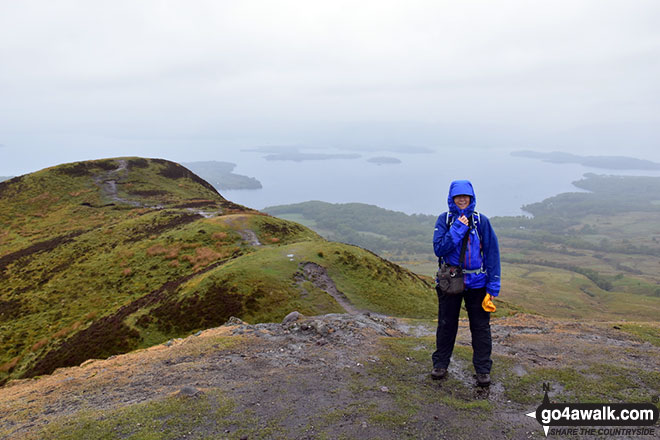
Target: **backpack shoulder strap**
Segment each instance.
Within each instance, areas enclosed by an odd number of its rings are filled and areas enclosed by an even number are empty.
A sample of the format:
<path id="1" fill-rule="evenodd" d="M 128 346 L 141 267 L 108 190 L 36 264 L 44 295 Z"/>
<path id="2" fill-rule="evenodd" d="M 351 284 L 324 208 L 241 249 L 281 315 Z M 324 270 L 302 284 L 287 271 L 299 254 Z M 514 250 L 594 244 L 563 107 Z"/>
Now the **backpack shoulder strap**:
<path id="1" fill-rule="evenodd" d="M 480 217 L 480 213 L 476 211 L 474 211 L 472 215 L 472 221 L 475 226 L 475 228 L 480 239 L 481 239 L 481 228 Z"/>
<path id="2" fill-rule="evenodd" d="M 453 223 L 453 219 L 450 220 L 451 216 L 452 218 L 451 212 L 447 211 L 449 212 L 445 212 L 445 222 L 448 229 L 449 227 Z"/>

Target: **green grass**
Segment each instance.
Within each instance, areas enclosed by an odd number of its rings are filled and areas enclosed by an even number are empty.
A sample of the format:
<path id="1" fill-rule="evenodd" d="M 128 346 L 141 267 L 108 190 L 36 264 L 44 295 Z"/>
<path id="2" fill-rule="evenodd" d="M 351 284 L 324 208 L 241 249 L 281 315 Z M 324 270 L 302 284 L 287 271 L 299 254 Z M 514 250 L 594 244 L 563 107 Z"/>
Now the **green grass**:
<path id="1" fill-rule="evenodd" d="M 475 399 L 473 386 L 451 378 L 443 382 L 441 386 L 429 376 L 431 348 L 434 344 L 434 338 L 397 337 L 393 338 L 380 338 L 377 348 L 367 356 L 364 362 L 364 371 L 354 371 L 346 382 L 348 390 L 353 399 L 323 412 L 308 422 L 329 438 L 335 438 L 342 430 L 341 426 L 353 426 L 361 421 L 366 422 L 368 426 L 384 430 L 400 438 L 428 438 L 430 432 L 437 432 L 437 423 L 431 415 L 441 413 L 450 418 L 443 422 L 442 430 L 458 428 L 467 420 L 483 419 L 491 416 L 495 406 L 486 399 Z M 454 357 L 465 364 L 465 359 L 472 356 L 466 348 L 457 346 Z M 414 320 L 419 324 L 425 321 Z M 426 321 L 429 326 L 434 324 Z"/>
<path id="2" fill-rule="evenodd" d="M 513 373 L 511 368 L 513 360 L 503 357 L 498 357 L 495 361 L 502 364 L 504 373 L 503 378 L 506 395 L 511 400 L 522 403 L 536 403 L 541 401 L 543 397 L 542 383 L 550 383 L 553 393 L 553 400 L 565 402 L 595 403 L 600 402 L 643 402 L 648 401 L 649 397 L 660 385 L 660 374 L 656 371 L 647 372 L 636 368 L 621 367 L 609 364 L 594 364 L 586 367 L 566 365 L 559 368 L 529 368 L 524 376 L 520 377 Z"/>
<path id="3" fill-rule="evenodd" d="M 660 286 L 655 282 L 649 282 L 649 281 L 630 276 L 620 276 L 613 279 L 613 283 L 615 290 L 620 291 L 628 292 L 641 295 L 660 297 Z"/>
<path id="4" fill-rule="evenodd" d="M 657 324 L 643 323 L 625 323 L 619 325 L 622 330 L 634 336 L 638 340 L 650 343 L 650 344 L 660 347 L 660 328 Z"/>
<path id="5" fill-rule="evenodd" d="M 208 438 L 212 435 L 225 435 L 225 429 L 239 425 L 247 429 L 247 423 L 232 415 L 235 405 L 233 401 L 226 398 L 219 389 L 206 390 L 200 397 L 171 396 L 108 411 L 89 410 L 83 411 L 49 424 L 44 430 L 32 438 L 45 439 L 72 440 L 85 438 L 104 439 L 129 438 L 137 440 L 153 440 L 179 438 Z M 239 438 L 237 433 L 226 438 Z"/>
<path id="6" fill-rule="evenodd" d="M 380 360 L 377 364 L 369 365 L 369 374 L 392 389 L 398 409 L 411 417 L 423 407 L 425 402 L 437 401 L 456 410 L 467 411 L 493 411 L 492 403 L 487 400 L 475 400 L 473 388 L 450 376 L 443 384 L 441 393 L 436 389 L 428 374 L 430 370 L 431 361 L 430 356 L 434 349 L 435 343 L 435 337 L 402 337 L 382 339 L 383 349 L 379 354 Z M 464 364 L 471 365 L 471 349 L 460 346 L 455 346 L 453 354 L 453 360 L 460 359 Z M 424 382 L 419 383 L 419 376 L 424 377 Z"/>
<path id="7" fill-rule="evenodd" d="M 543 397 L 543 383 L 550 383 L 553 388 L 553 395 L 556 400 L 578 402 L 646 402 L 654 391 L 660 388 L 660 372 L 603 363 L 582 365 L 579 359 L 554 368 L 524 365 L 525 374 L 521 376 L 515 373 L 518 360 L 508 356 L 493 355 L 492 381 L 501 384 L 508 399 L 521 404 L 540 403 Z M 418 376 L 428 378 L 431 354 L 435 345 L 434 337 L 405 337 L 382 339 L 383 348 L 379 354 L 380 360 L 377 364 L 367 364 L 370 375 L 394 390 L 395 399 L 402 414 L 412 414 L 430 398 L 457 410 L 474 410 L 491 411 L 493 407 L 491 401 L 474 399 L 473 390 L 451 374 L 443 381 L 442 393 L 430 385 L 430 381 L 419 383 Z M 452 361 L 466 367 L 471 377 L 471 348 L 457 345 L 454 349 Z"/>
<path id="8" fill-rule="evenodd" d="M 309 315 L 344 311 L 329 295 L 307 282 L 302 286 L 308 291 L 304 295 L 294 281 L 295 273 L 301 273 L 300 263 L 311 262 L 326 268 L 339 289 L 355 306 L 394 315 L 416 317 L 433 316 L 435 311 L 433 291 L 409 273 L 392 270 L 376 256 L 359 248 L 320 240 L 314 240 L 260 249 L 231 261 L 182 287 L 182 291 L 203 291 L 230 278 L 240 278 L 241 283 L 235 283 L 236 292 L 242 296 L 255 298 L 254 306 L 242 316 L 250 322 L 280 321 L 285 315 L 294 309 Z M 381 271 L 377 276 L 370 276 L 370 270 Z M 360 261 L 359 265 L 353 266 L 352 261 Z"/>
<path id="9" fill-rule="evenodd" d="M 418 277 L 385 260 L 368 251 L 359 248 L 351 247 L 351 252 L 340 244 L 331 243 L 328 251 L 324 253 L 323 259 L 328 268 L 328 272 L 339 288 L 356 307 L 383 313 L 407 317 L 432 317 L 437 313 L 435 293 L 431 284 L 423 281 Z"/>
<path id="10" fill-rule="evenodd" d="M 660 298 L 632 294 L 619 291 L 604 291 L 582 275 L 560 269 L 531 265 L 519 265 L 503 264 L 503 286 L 501 295 L 502 299 L 526 311 L 550 317 L 595 320 L 618 320 L 625 319 L 654 321 L 660 313 Z"/>

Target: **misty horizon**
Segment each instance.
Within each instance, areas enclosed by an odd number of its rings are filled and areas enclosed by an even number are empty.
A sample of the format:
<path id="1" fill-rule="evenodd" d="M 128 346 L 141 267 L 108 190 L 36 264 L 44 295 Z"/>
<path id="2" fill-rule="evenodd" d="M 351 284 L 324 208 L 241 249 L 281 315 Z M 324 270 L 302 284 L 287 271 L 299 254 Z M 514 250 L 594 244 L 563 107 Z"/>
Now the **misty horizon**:
<path id="1" fill-rule="evenodd" d="M 149 1 L 86 2 L 75 0 L 4 3 L 0 8 L 0 52 L 4 67 L 0 73 L 0 175 L 16 175 L 67 162 L 122 156 L 158 157 L 176 161 L 226 160 L 235 150 L 275 144 L 332 150 L 416 147 L 459 153 L 464 149 L 558 151 L 587 155 L 622 155 L 660 162 L 660 82 L 660 28 L 660 4 L 652 1 L 560 1 L 544 3 L 522 1 L 445 3 L 419 0 L 404 4 L 393 1 L 314 3 L 291 0 L 275 3 L 263 1 L 237 3 L 201 1 L 184 4 Z"/>

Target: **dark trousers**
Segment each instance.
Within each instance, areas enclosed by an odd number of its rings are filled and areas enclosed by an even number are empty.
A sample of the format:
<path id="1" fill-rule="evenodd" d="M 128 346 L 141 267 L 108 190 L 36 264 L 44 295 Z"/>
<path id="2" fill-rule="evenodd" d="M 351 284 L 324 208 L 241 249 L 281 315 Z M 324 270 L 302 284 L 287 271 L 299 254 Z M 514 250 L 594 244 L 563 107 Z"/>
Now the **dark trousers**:
<path id="1" fill-rule="evenodd" d="M 486 288 L 479 289 L 467 289 L 462 294 L 446 295 L 436 290 L 438 294 L 439 309 L 438 314 L 438 325 L 436 333 L 436 350 L 432 356 L 434 368 L 447 368 L 449 364 L 456 338 L 460 311 L 463 300 L 466 306 L 472 338 L 473 356 L 473 364 L 477 374 L 490 373 L 492 362 L 491 358 L 492 346 L 490 323 L 490 313 L 485 311 L 482 306 L 482 302 L 486 294 Z"/>

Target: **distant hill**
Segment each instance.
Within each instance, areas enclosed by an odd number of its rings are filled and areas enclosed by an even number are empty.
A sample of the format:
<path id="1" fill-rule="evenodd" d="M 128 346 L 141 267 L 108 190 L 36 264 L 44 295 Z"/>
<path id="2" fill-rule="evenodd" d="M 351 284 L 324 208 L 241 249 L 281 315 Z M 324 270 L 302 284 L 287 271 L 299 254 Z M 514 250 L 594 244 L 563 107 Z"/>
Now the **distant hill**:
<path id="1" fill-rule="evenodd" d="M 306 314 L 341 312 L 349 308 L 402 316 L 421 317 L 434 315 L 434 293 L 428 281 L 361 248 L 326 241 L 302 225 L 281 220 L 233 203 L 222 197 L 213 186 L 179 164 L 159 159 L 117 158 L 60 165 L 0 183 L 0 381 L 49 373 L 54 369 L 157 344 L 223 323 L 233 315 L 250 322 L 278 321 L 294 309 Z"/>
<path id="2" fill-rule="evenodd" d="M 430 237 L 437 217 L 428 215 L 408 215 L 404 213 L 389 210 L 373 205 L 358 203 L 334 204 L 318 201 L 311 201 L 296 204 L 275 206 L 263 208 L 265 212 L 283 218 L 299 222 L 313 229 L 328 239 L 356 245 L 367 248 L 377 253 L 403 251 L 409 253 L 427 253 L 433 250 L 429 243 Z"/>
<path id="3" fill-rule="evenodd" d="M 589 191 L 578 193 L 565 193 L 546 199 L 541 202 L 526 205 L 521 208 L 537 217 L 550 217 L 562 219 L 571 219 L 577 216 L 604 214 L 612 215 L 624 212 L 636 211 L 653 212 L 660 212 L 660 177 L 634 176 L 611 176 L 588 173 L 580 180 L 572 183 L 576 186 Z"/>
<path id="4" fill-rule="evenodd" d="M 526 157 L 531 158 L 540 159 L 547 162 L 558 163 L 575 163 L 590 167 L 614 170 L 660 170 L 660 163 L 658 163 L 647 160 L 623 156 L 581 156 L 569 153 L 561 152 L 552 152 L 548 153 L 525 150 L 523 151 L 516 151 L 511 153 L 512 156 Z"/>
<path id="5" fill-rule="evenodd" d="M 186 167 L 210 183 L 219 190 L 254 189 L 258 189 L 262 188 L 262 184 L 255 178 L 237 174 L 232 172 L 237 165 L 229 162 L 209 161 L 201 161 L 197 162 L 181 163 Z"/>
<path id="6" fill-rule="evenodd" d="M 354 154 L 305 152 L 301 151 L 306 148 L 291 146 L 264 146 L 258 147 L 244 149 L 241 151 L 261 153 L 267 154 L 263 157 L 269 161 L 293 161 L 297 162 L 308 161 L 331 160 L 336 159 L 356 159 L 362 156 L 359 154 Z"/>
<path id="7" fill-rule="evenodd" d="M 358 154 L 339 154 L 317 153 L 290 152 L 271 154 L 264 156 L 267 161 L 295 161 L 297 162 L 313 160 L 315 161 L 320 160 L 345 159 L 356 159 L 362 157 Z"/>
<path id="8" fill-rule="evenodd" d="M 393 164 L 399 164 L 403 162 L 399 159 L 394 157 L 380 156 L 378 157 L 374 157 L 367 160 L 367 162 L 374 163 L 378 165 Z"/>

